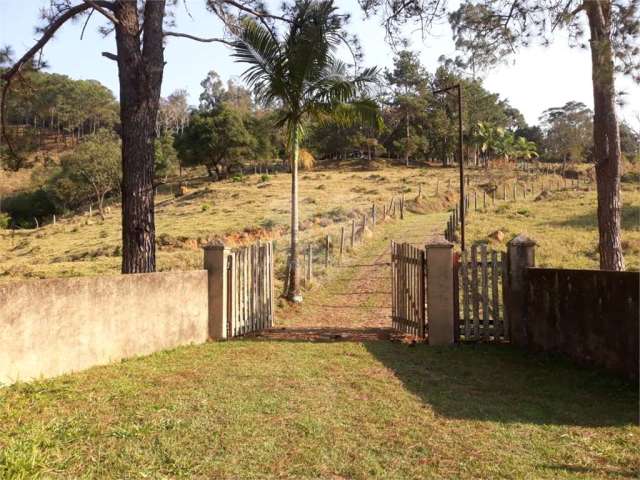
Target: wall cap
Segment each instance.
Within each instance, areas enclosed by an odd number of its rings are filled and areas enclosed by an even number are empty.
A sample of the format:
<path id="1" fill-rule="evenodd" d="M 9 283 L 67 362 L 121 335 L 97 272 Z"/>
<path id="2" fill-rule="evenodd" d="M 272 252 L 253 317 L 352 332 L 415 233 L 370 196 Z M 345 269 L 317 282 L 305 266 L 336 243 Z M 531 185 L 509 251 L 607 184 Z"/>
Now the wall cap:
<path id="1" fill-rule="evenodd" d="M 532 247 L 538 244 L 532 239 L 521 233 L 508 242 L 508 245 L 511 245 L 519 247 Z"/>
<path id="2" fill-rule="evenodd" d="M 428 239 L 425 245 L 426 248 L 453 248 L 454 244 L 445 239 L 444 236 L 435 236 L 429 239 Z"/>
<path id="3" fill-rule="evenodd" d="M 219 243 L 210 243 L 202 246 L 202 249 L 206 251 L 207 250 L 230 250 L 231 248 L 232 247 L 226 245 L 223 243 L 219 241 Z"/>

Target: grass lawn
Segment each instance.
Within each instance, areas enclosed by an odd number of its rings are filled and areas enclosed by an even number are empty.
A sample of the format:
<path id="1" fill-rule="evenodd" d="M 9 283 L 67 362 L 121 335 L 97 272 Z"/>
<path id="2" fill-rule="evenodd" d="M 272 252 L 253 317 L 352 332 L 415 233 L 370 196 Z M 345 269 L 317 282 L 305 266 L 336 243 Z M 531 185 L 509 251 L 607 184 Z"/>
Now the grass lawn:
<path id="1" fill-rule="evenodd" d="M 554 191 L 547 197 L 537 201 L 530 198 L 513 202 L 498 201 L 495 206 L 487 206 L 486 210 L 471 211 L 467 220 L 467 236 L 472 241 L 489 241 L 495 249 L 506 250 L 506 242 L 519 233 L 525 233 L 537 242 L 536 255 L 536 265 L 546 267 L 588 269 L 599 269 L 597 217 L 596 218 L 597 200 L 595 191 Z M 635 187 L 623 189 L 622 232 L 622 243 L 627 269 L 640 270 L 640 191 Z M 504 242 L 496 242 L 489 239 L 488 234 L 500 229 L 505 235 Z"/>
<path id="2" fill-rule="evenodd" d="M 0 478 L 66 477 L 127 478 L 295 478 L 637 478 L 640 461 L 640 437 L 637 389 L 603 373 L 579 369 L 555 358 L 523 354 L 507 346 L 485 345 L 438 348 L 379 341 L 326 343 L 246 340 L 186 347 L 47 381 L 17 385 L 0 390 Z"/>

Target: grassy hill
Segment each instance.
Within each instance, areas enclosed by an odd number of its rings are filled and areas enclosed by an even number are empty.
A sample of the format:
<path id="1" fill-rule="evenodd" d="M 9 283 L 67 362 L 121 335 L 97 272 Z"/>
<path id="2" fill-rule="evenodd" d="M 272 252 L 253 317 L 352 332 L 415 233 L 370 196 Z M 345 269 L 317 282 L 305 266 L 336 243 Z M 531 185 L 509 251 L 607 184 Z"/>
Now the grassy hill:
<path id="1" fill-rule="evenodd" d="M 201 180 L 192 184 L 184 196 L 176 197 L 168 190 L 159 192 L 156 215 L 159 270 L 200 268 L 202 259 L 201 246 L 213 240 L 223 240 L 232 245 L 252 242 L 260 238 L 283 239 L 277 243 L 280 251 L 286 248 L 289 219 L 290 176 L 281 172 L 271 176 L 249 175 L 238 181 L 210 182 Z M 340 169 L 302 172 L 300 181 L 301 236 L 303 242 L 329 234 L 337 235 L 341 226 L 369 210 L 374 201 L 380 208 L 395 195 L 406 194 L 409 215 L 445 210 L 455 201 L 457 186 L 457 169 L 430 167 L 424 168 L 388 167 L 366 170 L 353 166 Z M 48 224 L 36 230 L 0 231 L 0 283 L 17 279 L 117 273 L 120 268 L 121 213 L 118 204 L 112 205 L 105 219 L 85 214 L 59 219 L 56 225 Z M 469 239 L 484 242 L 493 230 L 502 229 L 506 235 L 503 242 L 494 242 L 494 248 L 503 249 L 505 242 L 515 234 L 526 231 L 540 243 L 538 258 L 541 264 L 566 267 L 597 268 L 597 233 L 595 217 L 596 200 L 592 185 L 590 191 L 554 193 L 536 201 L 531 197 L 513 204 L 500 202 L 485 211 L 471 213 L 468 225 Z M 635 269 L 639 268 L 640 235 L 638 217 L 640 210 L 640 194 L 633 184 L 624 184 L 624 243 L 628 265 Z M 555 174 L 542 177 L 515 171 L 510 168 L 468 171 L 471 193 L 513 181 L 517 177 L 520 182 L 544 179 L 547 185 L 561 180 Z M 422 198 L 415 201 L 421 188 Z M 446 192 L 450 181 L 451 191 Z"/>

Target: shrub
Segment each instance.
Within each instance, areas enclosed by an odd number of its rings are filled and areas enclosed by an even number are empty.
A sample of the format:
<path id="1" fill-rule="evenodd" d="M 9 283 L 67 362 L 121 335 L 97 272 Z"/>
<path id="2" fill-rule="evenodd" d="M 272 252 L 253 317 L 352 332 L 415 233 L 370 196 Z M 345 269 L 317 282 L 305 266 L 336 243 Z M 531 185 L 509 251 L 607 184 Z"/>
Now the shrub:
<path id="1" fill-rule="evenodd" d="M 0 229 L 5 229 L 9 228 L 11 217 L 6 213 L 4 213 L 0 212 Z"/>
<path id="2" fill-rule="evenodd" d="M 261 182 L 266 182 L 270 180 L 270 176 L 267 174 L 262 174 L 260 178 Z"/>

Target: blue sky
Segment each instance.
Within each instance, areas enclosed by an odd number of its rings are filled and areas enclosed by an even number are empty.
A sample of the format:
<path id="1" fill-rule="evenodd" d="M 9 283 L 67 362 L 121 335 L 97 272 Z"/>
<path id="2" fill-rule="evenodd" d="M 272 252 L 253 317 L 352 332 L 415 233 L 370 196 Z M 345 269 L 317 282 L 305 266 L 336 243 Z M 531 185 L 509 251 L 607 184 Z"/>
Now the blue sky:
<path id="1" fill-rule="evenodd" d="M 570 100 L 581 101 L 592 107 L 590 56 L 589 52 L 569 48 L 565 37 L 558 35 L 550 48 L 534 47 L 520 51 L 509 64 L 500 66 L 485 74 L 485 85 L 488 89 L 498 92 L 514 106 L 521 110 L 529 123 L 536 123 L 541 112 L 548 107 L 559 106 Z M 97 27 L 104 23 L 100 15 L 94 13 L 82 41 L 79 36 L 83 25 L 79 22 L 65 25 L 45 48 L 44 55 L 50 65 L 49 71 L 65 74 L 78 79 L 97 79 L 118 94 L 117 68 L 114 62 L 101 56 L 102 51 L 115 52 L 115 41 L 113 37 L 102 38 L 97 32 Z M 199 84 L 209 70 L 215 70 L 225 79 L 242 74 L 242 66 L 234 63 L 227 47 L 219 44 L 205 44 L 185 39 L 170 38 L 165 51 L 166 65 L 162 92 L 164 96 L 179 88 L 185 88 L 190 94 L 190 103 L 196 104 L 201 88 Z M 38 9 L 48 4 L 48 0 L 0 0 L 0 45 L 11 45 L 19 56 L 31 46 L 36 38 L 34 27 L 38 22 Z M 349 29 L 359 37 L 364 49 L 366 65 L 392 66 L 393 53 L 384 41 L 384 33 L 376 19 L 364 20 L 355 0 L 336 0 L 341 10 L 353 14 Z M 181 1 L 176 9 L 176 30 L 202 36 L 221 36 L 222 30 L 220 22 L 204 8 L 204 0 L 187 0 L 190 17 Z M 439 55 L 455 56 L 449 27 L 441 24 L 424 42 L 417 33 L 413 35 L 411 48 L 420 52 L 421 60 L 429 70 L 434 70 Z M 640 88 L 627 79 L 618 79 L 617 88 L 627 92 L 626 106 L 621 109 L 621 116 L 636 125 L 640 124 Z"/>

